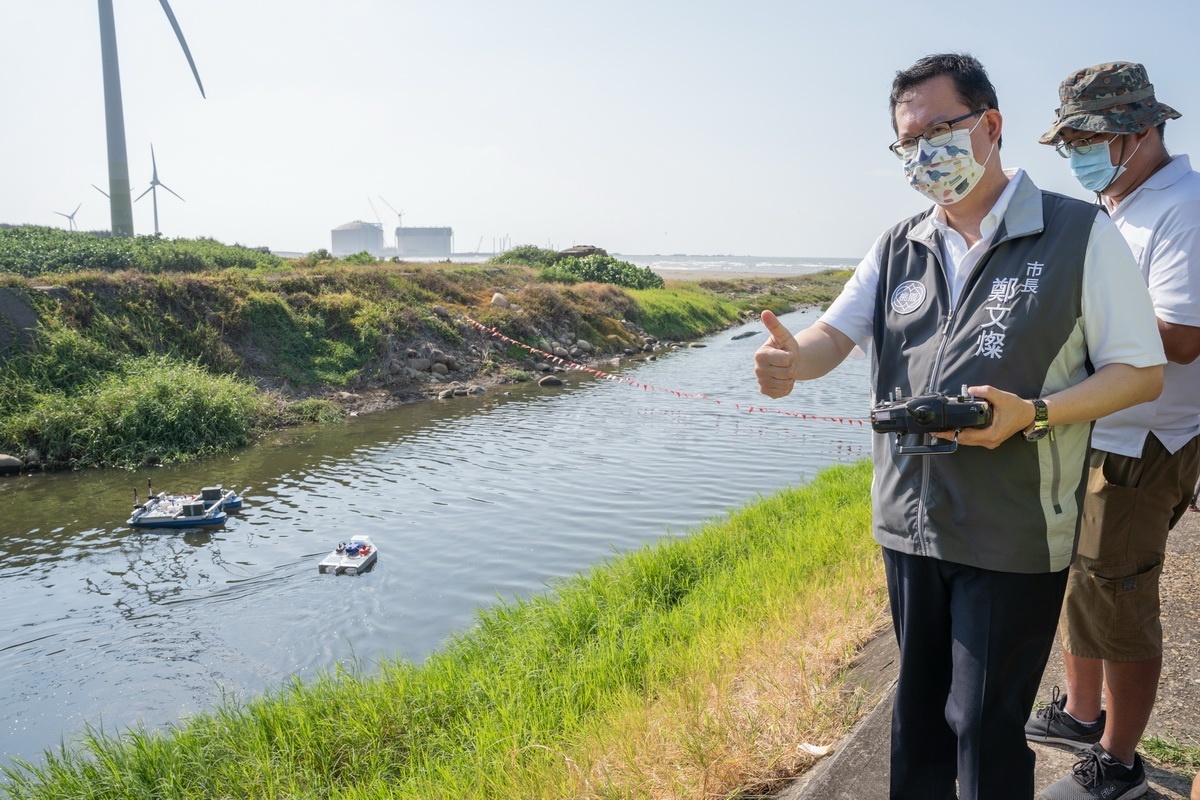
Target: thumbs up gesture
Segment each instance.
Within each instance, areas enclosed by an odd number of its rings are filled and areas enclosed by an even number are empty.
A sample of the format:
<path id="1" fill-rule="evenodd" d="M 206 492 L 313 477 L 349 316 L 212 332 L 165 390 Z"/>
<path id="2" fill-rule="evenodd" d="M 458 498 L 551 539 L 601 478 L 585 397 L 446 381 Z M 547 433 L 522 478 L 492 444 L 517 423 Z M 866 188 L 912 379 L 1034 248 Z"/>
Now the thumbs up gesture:
<path id="1" fill-rule="evenodd" d="M 761 320 L 771 337 L 754 353 L 755 371 L 762 393 L 772 398 L 783 397 L 791 392 L 797 377 L 797 369 L 800 358 L 800 348 L 795 338 L 770 310 L 764 310 L 761 315 Z"/>

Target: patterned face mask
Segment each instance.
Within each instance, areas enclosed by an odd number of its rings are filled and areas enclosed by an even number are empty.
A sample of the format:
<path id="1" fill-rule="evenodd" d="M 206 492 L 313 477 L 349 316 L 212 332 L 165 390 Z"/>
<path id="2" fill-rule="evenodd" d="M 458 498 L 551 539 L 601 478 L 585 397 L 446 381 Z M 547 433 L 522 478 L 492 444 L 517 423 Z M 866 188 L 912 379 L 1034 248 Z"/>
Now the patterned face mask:
<path id="1" fill-rule="evenodd" d="M 974 126 L 970 129 L 962 129 L 954 131 L 950 141 L 936 148 L 920 138 L 913 158 L 904 162 L 904 171 L 910 185 L 940 205 L 950 205 L 959 201 L 971 191 L 982 177 L 995 145 L 990 148 L 984 162 L 980 164 L 973 156 L 970 138 Z"/>

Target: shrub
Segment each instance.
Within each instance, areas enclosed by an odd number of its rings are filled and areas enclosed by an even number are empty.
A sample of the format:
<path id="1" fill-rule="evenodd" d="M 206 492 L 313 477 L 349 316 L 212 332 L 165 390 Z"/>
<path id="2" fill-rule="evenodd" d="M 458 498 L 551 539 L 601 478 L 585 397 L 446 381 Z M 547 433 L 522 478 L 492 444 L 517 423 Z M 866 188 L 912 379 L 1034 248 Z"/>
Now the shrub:
<path id="1" fill-rule="evenodd" d="M 580 258 L 572 256 L 565 257 L 554 264 L 555 269 L 562 270 L 574 275 L 584 281 L 589 281 L 612 284 L 631 289 L 649 289 L 662 288 L 665 284 L 661 277 L 648 268 L 640 268 L 630 263 L 607 256 L 594 254 Z"/>
<path id="2" fill-rule="evenodd" d="M 573 273 L 559 266 L 542 267 L 538 273 L 539 280 L 549 283 L 561 283 L 571 285 L 578 283 L 583 279 Z"/>
<path id="3" fill-rule="evenodd" d="M 493 257 L 486 262 L 490 264 L 520 264 L 533 267 L 550 267 L 559 257 L 557 251 L 538 247 L 534 245 L 520 245 Z"/>
<path id="4" fill-rule="evenodd" d="M 109 374 L 90 388 L 75 394 L 53 393 L 42 395 L 31 409 L 0 421 L 0 444 L 14 452 L 39 451 L 46 466 L 134 466 L 149 461 L 171 461 L 246 445 L 271 416 L 271 402 L 247 382 L 228 376 L 213 375 L 198 365 L 157 357 L 125 360 L 120 371 Z"/>
<path id="5" fill-rule="evenodd" d="M 213 270 L 232 268 L 256 269 L 281 267 L 284 263 L 280 257 L 259 250 L 235 245 L 226 245 L 211 239 L 166 239 L 160 236 L 141 236 L 130 238 L 110 238 L 89 233 L 71 232 L 40 226 L 22 226 L 0 230 L 0 271 L 31 277 L 52 274 L 90 270 L 107 272 L 133 270 L 148 273 Z"/>
<path id="6" fill-rule="evenodd" d="M 327 423 L 345 421 L 345 415 L 339 407 L 332 402 L 318 398 L 308 398 L 288 404 L 280 413 L 280 422 L 285 425 L 295 425 L 307 423 Z"/>

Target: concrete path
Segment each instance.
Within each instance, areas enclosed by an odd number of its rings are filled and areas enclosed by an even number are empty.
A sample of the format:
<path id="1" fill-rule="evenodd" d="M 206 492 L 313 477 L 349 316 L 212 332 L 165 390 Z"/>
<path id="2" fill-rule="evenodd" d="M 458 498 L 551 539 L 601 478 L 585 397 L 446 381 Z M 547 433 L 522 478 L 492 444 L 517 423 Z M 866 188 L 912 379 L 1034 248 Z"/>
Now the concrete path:
<path id="1" fill-rule="evenodd" d="M 1146 734 L 1200 747 L 1200 513 L 1188 512 L 1170 536 L 1162 581 L 1164 648 L 1164 667 L 1156 707 Z M 890 629 L 866 646 L 852 668 L 847 690 L 865 692 L 871 710 L 837 746 L 832 754 L 775 796 L 778 800 L 882 800 L 887 797 L 891 702 L 898 652 Z M 1169 771 L 1146 765 L 1150 790 L 1142 797 L 1154 799 L 1188 800 L 1193 776 L 1190 771 Z M 1076 759 L 1071 752 L 1050 746 L 1032 745 L 1037 757 L 1036 784 L 1040 790 L 1069 772 Z M 1060 652 L 1057 646 L 1043 678 L 1039 699 L 1049 700 L 1053 686 L 1066 687 Z"/>

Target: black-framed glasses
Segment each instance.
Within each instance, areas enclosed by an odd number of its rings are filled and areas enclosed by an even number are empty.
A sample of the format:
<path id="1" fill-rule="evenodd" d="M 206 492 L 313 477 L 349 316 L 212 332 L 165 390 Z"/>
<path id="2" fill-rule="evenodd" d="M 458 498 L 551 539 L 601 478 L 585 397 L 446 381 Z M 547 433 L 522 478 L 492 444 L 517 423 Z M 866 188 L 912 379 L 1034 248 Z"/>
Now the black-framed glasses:
<path id="1" fill-rule="evenodd" d="M 909 159 L 916 154 L 918 146 L 918 139 L 924 139 L 931 147 L 939 147 L 949 143 L 953 134 L 953 125 L 972 117 L 986 113 L 990 109 L 982 108 L 947 121 L 936 123 L 925 129 L 919 137 L 907 137 L 899 139 L 888 146 L 895 156 L 903 160 Z"/>
<path id="2" fill-rule="evenodd" d="M 1055 150 L 1063 159 L 1069 159 L 1072 152 L 1084 155 L 1088 154 L 1093 147 L 1098 147 L 1105 144 L 1111 143 L 1120 134 L 1113 134 L 1111 138 L 1102 142 L 1095 142 L 1096 138 L 1105 134 L 1099 133 L 1085 138 L 1076 140 L 1069 142 L 1061 140 L 1054 145 Z"/>

